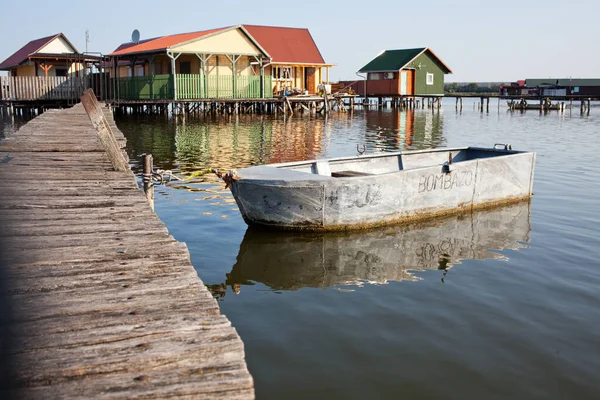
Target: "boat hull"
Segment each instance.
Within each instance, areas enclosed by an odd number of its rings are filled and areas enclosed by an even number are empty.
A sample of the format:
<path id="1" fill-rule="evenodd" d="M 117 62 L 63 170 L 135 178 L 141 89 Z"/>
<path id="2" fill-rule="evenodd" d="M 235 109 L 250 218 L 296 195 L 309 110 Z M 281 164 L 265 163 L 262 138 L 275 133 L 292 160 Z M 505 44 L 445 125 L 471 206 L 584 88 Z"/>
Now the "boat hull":
<path id="1" fill-rule="evenodd" d="M 232 184 L 231 189 L 245 221 L 250 225 L 259 225 L 283 229 L 320 231 L 357 229 L 429 218 L 514 202 L 531 198 L 535 153 L 506 151 L 503 155 L 452 162 L 450 172 L 444 164 L 418 161 L 425 166 L 410 166 L 415 161 L 410 152 L 398 154 L 401 166 L 398 171 L 345 178 L 334 178 L 327 176 L 308 174 L 304 180 L 299 173 L 291 179 L 263 176 L 253 179 L 244 179 L 246 172 L 252 178 L 252 168 L 239 171 L 241 178 Z M 416 157 L 444 159 L 452 150 L 429 152 L 415 152 Z M 389 161 L 374 160 L 380 165 Z"/>

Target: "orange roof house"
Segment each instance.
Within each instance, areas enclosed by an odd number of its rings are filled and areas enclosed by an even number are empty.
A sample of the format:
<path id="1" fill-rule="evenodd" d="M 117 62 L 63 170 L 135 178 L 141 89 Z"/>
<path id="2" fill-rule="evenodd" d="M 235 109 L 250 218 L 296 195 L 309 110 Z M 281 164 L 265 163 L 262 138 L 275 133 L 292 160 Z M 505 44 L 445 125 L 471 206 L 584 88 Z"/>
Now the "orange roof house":
<path id="1" fill-rule="evenodd" d="M 312 37 L 307 29 L 244 25 L 157 37 L 137 42 L 122 44 L 109 55 L 113 58 L 110 75 L 120 78 L 132 78 L 153 77 L 153 83 L 163 78 L 166 82 L 174 71 L 173 88 L 164 88 L 163 93 L 173 93 L 174 99 L 229 97 L 257 97 L 257 87 L 260 86 L 260 97 L 270 97 L 272 93 L 284 88 L 305 90 L 314 93 L 319 83 L 323 82 L 322 68 L 328 68 L 332 64 L 326 64 Z M 116 93 L 122 98 L 131 97 L 135 98 L 142 93 L 129 93 L 130 84 L 124 92 L 116 88 Z M 156 93 L 149 95 L 155 98 Z"/>

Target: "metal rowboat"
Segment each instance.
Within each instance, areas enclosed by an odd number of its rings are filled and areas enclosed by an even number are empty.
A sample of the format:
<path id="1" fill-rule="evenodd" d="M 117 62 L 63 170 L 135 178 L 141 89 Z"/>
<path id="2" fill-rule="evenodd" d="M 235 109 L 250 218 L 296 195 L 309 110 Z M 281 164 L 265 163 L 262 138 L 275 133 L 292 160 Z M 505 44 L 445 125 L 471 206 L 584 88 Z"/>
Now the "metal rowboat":
<path id="1" fill-rule="evenodd" d="M 520 201 L 531 197 L 536 156 L 534 152 L 512 150 L 510 145 L 498 144 L 491 148 L 465 147 L 389 153 L 255 166 L 230 172 L 230 188 L 244 219 L 248 224 L 283 229 L 320 231 L 354 229 L 411 221 Z"/>

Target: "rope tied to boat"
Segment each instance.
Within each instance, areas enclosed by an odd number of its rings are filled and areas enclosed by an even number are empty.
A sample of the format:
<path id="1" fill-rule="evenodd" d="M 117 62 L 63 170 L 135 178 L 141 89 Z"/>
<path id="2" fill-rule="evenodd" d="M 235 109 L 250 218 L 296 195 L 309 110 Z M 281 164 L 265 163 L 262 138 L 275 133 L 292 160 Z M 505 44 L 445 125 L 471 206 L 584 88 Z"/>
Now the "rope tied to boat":
<path id="1" fill-rule="evenodd" d="M 229 188 L 233 183 L 235 181 L 240 179 L 241 177 L 237 174 L 237 170 L 231 170 L 227 173 L 224 174 L 219 171 L 216 169 L 211 169 L 214 174 L 225 182 L 225 189 Z"/>
<path id="2" fill-rule="evenodd" d="M 197 171 L 193 173 L 184 180 L 188 181 L 194 178 L 205 175 L 213 172 L 216 176 L 224 181 L 226 185 L 225 188 L 229 188 L 233 182 L 242 178 L 237 174 L 237 170 L 231 170 L 227 173 L 222 173 L 217 169 L 213 168 L 209 168 L 201 171 Z"/>
<path id="3" fill-rule="evenodd" d="M 141 175 L 145 184 L 153 183 L 151 185 L 162 185 L 170 183 L 172 181 L 182 181 L 184 180 L 173 173 L 169 170 L 156 169 L 149 173 L 142 173 Z"/>

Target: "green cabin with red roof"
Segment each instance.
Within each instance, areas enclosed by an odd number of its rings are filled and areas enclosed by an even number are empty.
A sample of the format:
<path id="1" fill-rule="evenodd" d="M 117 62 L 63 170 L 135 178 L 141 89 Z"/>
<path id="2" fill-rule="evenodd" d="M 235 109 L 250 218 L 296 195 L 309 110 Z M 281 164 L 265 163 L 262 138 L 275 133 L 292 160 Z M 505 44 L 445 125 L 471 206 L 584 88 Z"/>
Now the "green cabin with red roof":
<path id="1" fill-rule="evenodd" d="M 366 82 L 357 82 L 354 89 L 359 95 L 364 95 L 365 87 L 368 96 L 436 96 L 440 97 L 444 95 L 444 76 L 453 72 L 430 48 L 420 48 L 389 50 L 383 51 L 358 71 L 366 75 Z"/>

